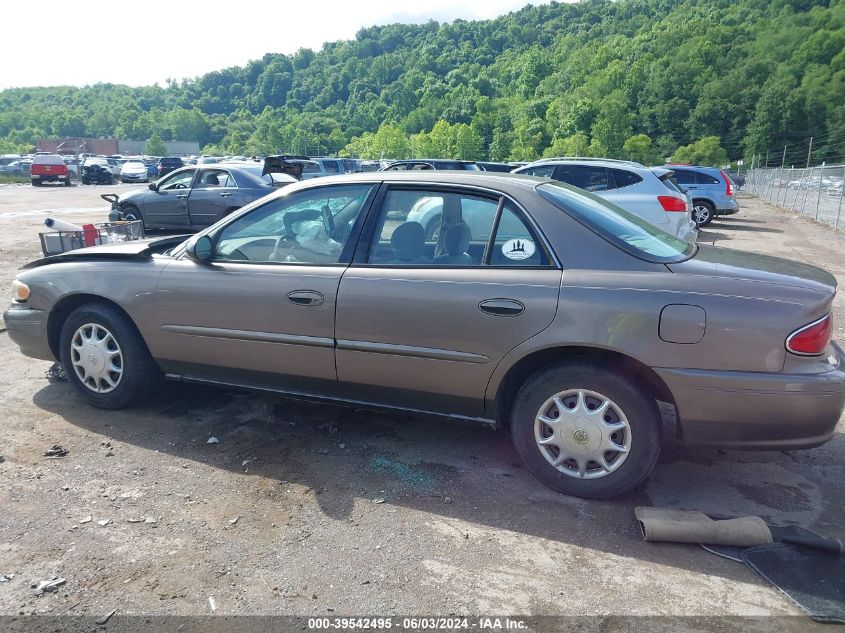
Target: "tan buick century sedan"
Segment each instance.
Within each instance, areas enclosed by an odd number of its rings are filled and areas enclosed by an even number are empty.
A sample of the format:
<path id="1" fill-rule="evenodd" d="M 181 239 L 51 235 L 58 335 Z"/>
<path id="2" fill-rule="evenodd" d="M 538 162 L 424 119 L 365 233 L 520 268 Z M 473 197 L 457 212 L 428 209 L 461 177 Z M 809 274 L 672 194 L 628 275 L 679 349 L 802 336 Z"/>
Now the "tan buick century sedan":
<path id="1" fill-rule="evenodd" d="M 518 452 L 537 479 L 563 493 L 595 498 L 618 494 L 639 485 L 655 467 L 662 440 L 658 400 L 676 408 L 678 432 L 686 443 L 756 449 L 790 449 L 816 446 L 831 438 L 845 402 L 845 374 L 840 367 L 842 351 L 831 341 L 831 308 L 837 282 L 831 274 L 806 264 L 685 242 L 588 193 L 556 182 L 511 174 L 427 172 L 365 173 L 296 183 L 247 206 L 192 237 L 92 247 L 33 262 L 14 281 L 14 301 L 4 316 L 10 336 L 27 356 L 60 360 L 73 387 L 95 407 L 124 408 L 150 395 L 159 377 L 335 402 L 423 412 L 495 426 L 508 425 Z M 428 231 L 413 219 L 436 207 L 438 230 Z"/>

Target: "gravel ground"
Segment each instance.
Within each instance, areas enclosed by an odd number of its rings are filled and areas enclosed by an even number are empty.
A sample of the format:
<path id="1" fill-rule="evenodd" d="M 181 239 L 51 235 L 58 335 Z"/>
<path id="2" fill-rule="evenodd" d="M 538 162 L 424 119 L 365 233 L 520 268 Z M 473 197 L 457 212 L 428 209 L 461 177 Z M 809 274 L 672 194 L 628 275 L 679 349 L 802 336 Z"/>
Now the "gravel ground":
<path id="1" fill-rule="evenodd" d="M 83 404 L 66 383 L 49 383 L 43 375 L 50 364 L 22 357 L 5 334 L 0 334 L 0 509 L 0 573 L 15 576 L 0 585 L 0 615 L 84 614 L 206 615 L 213 597 L 217 614 L 292 614 L 296 615 L 485 613 L 535 615 L 768 616 L 801 614 L 791 602 L 749 569 L 693 546 L 643 543 L 633 516 L 634 505 L 670 506 L 728 515 L 756 514 L 775 522 L 794 522 L 832 537 L 845 538 L 843 429 L 825 446 L 808 451 L 740 453 L 667 446 L 652 478 L 635 493 L 609 501 L 584 501 L 545 490 L 520 465 L 506 434 L 418 417 L 386 414 L 169 384 L 143 407 L 125 411 L 99 411 Z M 702 232 L 701 241 L 788 257 L 824 266 L 842 280 L 845 272 L 844 236 L 751 199 L 742 199 L 743 212 Z M 8 288 L 17 267 L 38 255 L 38 226 L 47 214 L 75 222 L 103 221 L 108 210 L 97 195 L 132 187 L 39 188 L 0 186 L 0 286 Z M 57 592 L 38 597 L 30 585 L 55 576 L 68 580 Z M 56 443 L 71 451 L 62 459 L 46 459 L 41 455 Z M 802 617 L 777 621 L 794 630 L 807 630 L 812 622 Z M 746 621 L 723 623 L 722 630 L 748 630 Z M 839 324 L 845 323 L 842 295 L 835 304 Z M 845 343 L 841 324 L 835 337 Z"/>

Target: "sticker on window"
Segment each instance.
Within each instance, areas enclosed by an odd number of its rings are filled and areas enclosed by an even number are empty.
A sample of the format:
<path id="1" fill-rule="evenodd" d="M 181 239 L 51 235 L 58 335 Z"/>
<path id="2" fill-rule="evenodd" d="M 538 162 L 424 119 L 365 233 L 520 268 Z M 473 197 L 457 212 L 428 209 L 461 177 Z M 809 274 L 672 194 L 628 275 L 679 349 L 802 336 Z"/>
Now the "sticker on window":
<path id="1" fill-rule="evenodd" d="M 517 238 L 519 239 L 511 239 L 505 242 L 502 246 L 502 252 L 505 257 L 512 260 L 523 260 L 531 257 L 536 251 L 536 247 L 533 241 L 526 239 Z"/>

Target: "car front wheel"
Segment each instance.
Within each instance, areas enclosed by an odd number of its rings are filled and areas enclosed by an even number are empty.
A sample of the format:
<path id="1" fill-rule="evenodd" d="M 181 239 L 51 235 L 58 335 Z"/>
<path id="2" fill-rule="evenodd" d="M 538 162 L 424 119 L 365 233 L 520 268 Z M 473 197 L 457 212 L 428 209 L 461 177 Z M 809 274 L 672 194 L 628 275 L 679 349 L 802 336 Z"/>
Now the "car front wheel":
<path id="1" fill-rule="evenodd" d="M 129 204 L 122 208 L 122 216 L 124 220 L 129 221 L 142 221 L 143 223 L 143 218 L 140 213 L 138 209 L 133 205 Z"/>
<path id="2" fill-rule="evenodd" d="M 69 381 L 89 403 L 96 407 L 106 409 L 120 409 L 140 402 L 149 394 L 160 376 L 160 371 L 135 327 L 118 309 L 110 305 L 94 303 L 80 306 L 69 315 L 62 328 L 60 336 L 60 354 L 61 362 Z"/>
<path id="3" fill-rule="evenodd" d="M 531 473 L 544 484 L 561 493 L 588 498 L 608 498 L 635 488 L 647 478 L 656 464 L 660 448 L 660 416 L 655 402 L 638 383 L 598 365 L 587 362 L 573 362 L 554 366 L 536 373 L 521 388 L 514 403 L 511 421 L 511 433 L 515 448 Z"/>

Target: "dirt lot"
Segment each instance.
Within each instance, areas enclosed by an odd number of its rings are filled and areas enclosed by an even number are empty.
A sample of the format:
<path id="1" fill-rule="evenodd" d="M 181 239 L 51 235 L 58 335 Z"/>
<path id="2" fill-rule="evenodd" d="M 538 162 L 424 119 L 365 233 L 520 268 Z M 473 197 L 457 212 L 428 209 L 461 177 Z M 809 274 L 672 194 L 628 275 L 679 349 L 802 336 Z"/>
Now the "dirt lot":
<path id="1" fill-rule="evenodd" d="M 0 334 L 0 574 L 14 574 L 12 581 L 0 584 L 0 614 L 159 614 L 208 615 L 212 596 L 219 614 L 438 614 L 461 613 L 601 615 L 799 615 L 796 606 L 748 569 L 693 546 L 642 543 L 632 509 L 639 504 L 679 507 L 726 515 L 757 514 L 775 522 L 797 523 L 833 537 L 845 538 L 845 427 L 825 446 L 810 451 L 745 453 L 666 447 L 654 476 L 638 492 L 606 503 L 573 499 L 547 490 L 522 469 L 505 433 L 450 425 L 435 420 L 346 409 L 170 384 L 142 408 L 116 412 L 97 411 L 83 404 L 66 383 L 51 384 L 43 377 L 49 363 L 23 358 L 5 334 Z M 845 280 L 845 236 L 746 198 L 741 214 L 705 230 L 701 241 L 788 257 L 824 266 Z M 108 210 L 97 194 L 130 187 L 38 188 L 0 187 L 0 287 L 8 287 L 18 266 L 38 255 L 37 226 L 49 214 L 75 222 L 103 220 Z M 58 593 L 36 597 L 30 584 L 56 575 L 68 580 Z M 845 343 L 845 298 L 837 301 L 837 340 Z M 41 455 L 55 443 L 71 450 L 67 458 L 50 460 Z M 787 620 L 793 630 L 807 630 L 809 619 Z M 745 625 L 724 624 L 723 630 L 741 630 Z"/>

